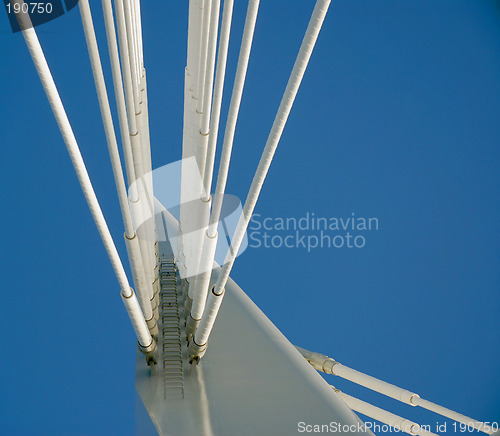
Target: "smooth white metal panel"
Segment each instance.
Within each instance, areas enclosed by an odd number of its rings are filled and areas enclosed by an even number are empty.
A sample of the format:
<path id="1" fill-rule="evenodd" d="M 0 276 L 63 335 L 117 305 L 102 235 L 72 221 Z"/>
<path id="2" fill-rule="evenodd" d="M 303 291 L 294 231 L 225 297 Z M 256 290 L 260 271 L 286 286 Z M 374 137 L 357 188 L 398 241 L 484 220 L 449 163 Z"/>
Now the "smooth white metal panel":
<path id="1" fill-rule="evenodd" d="M 159 364 L 153 376 L 147 366 L 142 355 L 137 353 L 136 389 L 160 435 L 251 435 L 274 436 L 299 434 L 299 423 L 315 425 L 350 425 L 354 431 L 342 434 L 373 434 L 368 431 L 356 431 L 361 426 L 359 418 L 337 395 L 325 381 L 231 278 L 226 287 L 226 295 L 209 342 L 207 352 L 198 365 L 188 363 L 186 342 L 182 342 L 184 398 L 165 397 L 161 354 L 158 360 Z M 177 226 L 177 221 L 165 210 L 157 222 L 158 226 Z M 168 242 L 160 242 L 160 256 L 167 257 L 172 255 Z M 138 422 L 144 422 L 144 410 L 138 409 Z M 168 231 L 164 228 L 159 234 L 175 234 L 175 229 Z M 161 336 L 158 349 L 161 353 Z M 178 278 L 178 290 L 181 283 Z"/>

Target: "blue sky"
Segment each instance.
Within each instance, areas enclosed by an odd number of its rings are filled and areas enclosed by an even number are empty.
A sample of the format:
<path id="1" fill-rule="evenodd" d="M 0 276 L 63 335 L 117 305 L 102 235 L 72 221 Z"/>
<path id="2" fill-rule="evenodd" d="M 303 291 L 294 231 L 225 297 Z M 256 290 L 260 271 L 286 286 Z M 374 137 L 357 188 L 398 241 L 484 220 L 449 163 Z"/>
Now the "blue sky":
<path id="1" fill-rule="evenodd" d="M 500 422 L 499 230 L 500 156 L 500 2 L 487 0 L 337 0 L 329 13 L 255 211 L 263 218 L 300 218 L 312 213 L 322 217 L 377 217 L 379 229 L 363 233 L 367 244 L 362 248 L 249 248 L 235 264 L 232 276 L 292 343 L 327 354 L 356 369 L 417 392 L 425 398 L 481 420 Z M 115 278 L 78 185 L 67 153 L 21 35 L 11 33 L 5 14 L 0 19 L 2 153 L 2 232 L 0 237 L 3 290 L 1 299 L 2 357 L 0 435 L 133 434 L 135 343 Z M 314 1 L 262 0 L 237 130 L 227 192 L 245 198 L 311 12 Z M 74 10 L 37 30 L 109 225 L 123 258 L 122 225 L 78 10 Z M 183 83 L 186 46 L 187 2 L 143 2 L 144 48 L 148 79 L 153 166 L 158 167 L 181 158 Z M 426 425 L 446 422 L 438 416 L 396 402 L 331 376 L 328 380 L 346 392 Z M 247 2 L 236 2 L 228 65 L 228 78 L 234 75 Z M 111 81 L 100 2 L 91 2 L 108 85 Z M 227 80 L 224 118 L 233 81 Z M 284 236 L 283 231 L 273 230 L 271 236 Z"/>

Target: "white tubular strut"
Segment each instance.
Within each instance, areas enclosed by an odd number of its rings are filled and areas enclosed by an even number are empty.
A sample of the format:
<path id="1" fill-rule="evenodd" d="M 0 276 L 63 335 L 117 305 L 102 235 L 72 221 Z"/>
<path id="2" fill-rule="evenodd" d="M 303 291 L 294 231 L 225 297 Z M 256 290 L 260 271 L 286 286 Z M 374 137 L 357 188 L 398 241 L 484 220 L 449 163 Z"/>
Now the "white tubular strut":
<path id="1" fill-rule="evenodd" d="M 139 102 L 135 98 L 137 90 L 134 87 L 133 72 L 131 66 L 130 49 L 127 34 L 127 29 L 125 12 L 123 6 L 124 0 L 116 0 L 116 17 L 118 33 L 121 62 L 122 69 L 125 86 L 125 98 L 127 110 L 128 124 L 130 138 L 132 159 L 134 166 L 134 171 L 136 180 L 143 176 L 142 154 L 137 114 L 140 112 Z M 137 183 L 137 188 L 139 192 L 140 183 Z M 145 209 L 143 213 L 148 213 Z"/>
<path id="2" fill-rule="evenodd" d="M 198 154 L 198 161 L 200 168 L 200 172 L 203 180 L 206 167 L 208 144 L 209 140 L 210 112 L 212 100 L 213 84 L 218 26 L 220 5 L 220 0 L 215 0 L 207 6 L 210 13 L 209 27 L 206 42 L 206 48 L 205 67 L 202 76 L 204 81 L 203 88 L 203 94 L 200 96 L 202 100 L 198 99 L 198 105 L 197 112 L 201 112 L 201 126 L 198 132 L 199 147 Z M 210 192 L 202 194 L 202 198 L 210 195 Z"/>
<path id="3" fill-rule="evenodd" d="M 135 255 L 139 248 L 128 203 L 126 189 L 111 113 L 94 29 L 91 12 L 88 0 L 80 0 L 79 6 L 96 88 L 102 117 L 116 186 L 122 215 L 125 227 L 125 239 L 135 285 L 138 292 L 139 301 L 147 323 L 153 336 L 158 334 L 158 328 L 154 319 L 143 269 L 141 258 Z"/>
<path id="4" fill-rule="evenodd" d="M 124 7 L 125 26 L 127 38 L 127 44 L 129 55 L 130 68 L 131 70 L 132 84 L 134 96 L 134 101 L 135 113 L 139 114 L 140 111 L 139 106 L 141 97 L 139 87 L 139 71 L 137 61 L 136 48 L 134 34 L 134 26 L 132 20 L 130 0 L 122 0 Z"/>
<path id="5" fill-rule="evenodd" d="M 204 101 L 205 89 L 205 82 L 207 75 L 207 59 L 211 25 L 211 19 L 213 18 L 212 5 L 212 0 L 204 0 L 203 5 L 199 49 L 199 57 L 197 83 L 194 104 L 194 112 L 190 118 L 190 133 L 194 144 L 194 151 L 200 174 L 199 183 L 196 190 L 200 200 L 204 195 L 201 193 L 203 172 L 205 167 L 208 133 L 202 134 L 202 120 L 205 115 L 201 113 L 205 107 Z M 189 264 L 194 275 L 198 274 L 198 267 L 202 249 L 203 231 L 196 231 L 207 225 L 208 219 L 202 219 L 206 212 L 210 213 L 210 206 L 208 202 L 199 201 L 197 204 L 189 206 L 191 210 L 187 223 L 188 228 L 195 230 L 195 235 L 183 236 L 191 240 L 186 244 L 190 247 Z M 188 294 L 192 297 L 194 290 L 191 286 Z M 196 283 L 196 277 L 193 277 L 194 283 Z"/>
<path id="6" fill-rule="evenodd" d="M 207 45 L 208 43 L 207 51 L 206 68 L 203 98 L 202 113 L 201 135 L 206 136 L 209 134 L 210 117 L 210 112 L 212 100 L 214 74 L 215 66 L 217 39 L 219 17 L 220 5 L 220 0 L 213 0 L 210 8 L 211 12 L 209 31 Z"/>
<path id="7" fill-rule="evenodd" d="M 248 65 L 260 0 L 250 0 L 248 6 L 240 51 L 227 120 L 216 187 L 210 220 L 209 237 L 215 236 L 222 207 L 223 200 L 228 174 L 235 131 Z"/>
<path id="8" fill-rule="evenodd" d="M 304 357 L 316 370 L 330 374 L 337 375 L 344 378 L 407 404 L 413 405 L 412 400 L 418 394 L 403 389 L 352 369 L 343 365 L 329 357 L 316 352 L 312 352 L 296 346 L 297 349 Z"/>
<path id="9" fill-rule="evenodd" d="M 147 353 L 152 353 L 156 348 L 156 344 L 150 333 L 134 292 L 130 287 L 122 264 L 98 202 L 89 177 L 75 137 L 41 47 L 28 15 L 21 13 L 16 16 L 19 22 L 24 38 L 52 110 L 62 135 L 82 190 L 109 258 L 121 288 L 121 295 L 135 331 L 141 350 Z M 13 3 L 18 3 L 21 9 L 24 4 L 23 0 L 13 0 Z"/>
<path id="10" fill-rule="evenodd" d="M 143 55 L 143 46 L 142 25 L 142 21 L 140 4 L 140 0 L 136 0 L 137 10 L 138 28 L 139 40 L 139 44 L 140 54 L 139 52 L 141 63 L 141 70 L 144 66 Z"/>
<path id="11" fill-rule="evenodd" d="M 207 214 L 202 221 L 204 230 L 201 243 L 201 252 L 197 270 L 197 274 L 194 278 L 191 294 L 193 303 L 190 309 L 190 315 L 187 320 L 188 339 L 192 336 L 203 311 L 208 290 L 208 285 L 217 243 L 217 237 L 208 238 L 207 231 L 207 226 L 210 215 L 210 208 L 211 202 L 210 193 L 205 193 L 205 187 L 203 187 L 200 201 L 199 210 L 202 211 L 202 215 Z M 208 51 L 206 63 L 206 67 L 204 96 L 201 127 L 199 131 L 200 141 L 200 147 L 199 160 L 200 166 L 203 170 L 203 175 L 206 167 L 206 156 L 209 137 L 210 111 L 212 98 L 213 78 L 215 66 L 215 60 L 217 36 L 220 6 L 220 0 L 214 0 L 210 7 L 211 12 L 208 43 Z M 188 299 L 188 308 L 191 303 Z"/>
<path id="12" fill-rule="evenodd" d="M 275 152 L 311 55 L 331 0 L 317 0 L 315 7 L 308 26 L 277 113 L 253 180 L 228 252 L 220 274 L 213 290 L 209 293 L 205 310 L 191 345 L 191 360 L 199 360 L 203 355 L 224 294 L 224 289 L 247 228 Z M 215 192 L 214 204 L 222 200 Z M 216 225 L 216 221 L 211 218 L 211 225 Z"/>
<path id="13" fill-rule="evenodd" d="M 132 74 L 130 65 L 129 52 L 127 40 L 127 32 L 125 20 L 125 14 L 123 4 L 123 0 L 115 0 L 116 12 L 116 18 L 119 47 L 122 71 L 123 75 L 128 121 L 129 132 L 130 136 L 135 136 L 138 134 L 135 113 L 134 91 L 132 81 Z M 136 178 L 140 176 L 140 174 L 136 174 Z"/>
<path id="14" fill-rule="evenodd" d="M 197 328 L 202 316 L 207 298 L 212 269 L 217 245 L 218 235 L 210 237 L 206 231 L 204 235 L 202 252 L 200 257 L 199 272 L 195 279 L 194 286 L 193 299 L 189 317 L 188 316 L 186 328 L 188 341 L 190 340 Z"/>
<path id="15" fill-rule="evenodd" d="M 421 407 L 428 410 L 453 420 L 464 424 L 470 427 L 487 434 L 495 434 L 495 429 L 489 426 L 487 423 L 481 422 L 446 408 L 419 397 L 418 394 L 412 398 L 412 405 Z"/>
<path id="16" fill-rule="evenodd" d="M 129 0 L 128 3 L 129 3 L 130 17 L 130 21 L 132 25 L 132 31 L 134 52 L 135 58 L 136 74 L 138 87 L 140 88 L 140 79 L 142 70 L 140 66 L 140 62 L 138 42 L 138 30 L 136 18 L 136 11 L 135 6 L 136 0 Z"/>
<path id="17" fill-rule="evenodd" d="M 135 34 L 137 45 L 137 50 L 138 66 L 139 72 L 142 72 L 144 66 L 143 61 L 142 33 L 142 27 L 140 11 L 140 5 L 139 0 L 132 0 L 132 12 L 134 17 L 135 29 Z"/>
<path id="18" fill-rule="evenodd" d="M 375 420 L 379 421 L 399 431 L 412 435 L 433 436 L 437 436 L 436 434 L 426 430 L 416 423 L 389 412 L 358 399 L 342 392 L 332 386 L 332 387 L 337 394 L 346 404 L 349 407 L 353 410 Z"/>
<path id="19" fill-rule="evenodd" d="M 137 202 L 137 192 L 134 183 L 136 179 L 133 163 L 133 159 L 127 113 L 119 56 L 111 0 L 102 0 L 102 5 L 106 31 L 110 61 L 111 65 L 116 104 L 117 108 L 124 156 L 128 183 L 130 190 L 129 195 L 132 201 Z"/>
<path id="20" fill-rule="evenodd" d="M 145 222 L 150 216 L 150 212 L 142 183 L 138 179 L 144 175 L 140 133 L 138 129 L 138 118 L 136 114 L 136 103 L 134 100 L 134 90 L 127 38 L 127 30 L 123 0 L 116 0 L 116 18 L 118 34 L 121 63 L 125 87 L 125 97 L 127 112 L 128 124 L 132 158 L 136 180 L 137 196 L 137 201 L 131 204 L 134 221 L 138 224 Z M 148 281 L 152 286 L 148 285 L 151 300 L 153 298 L 154 264 L 151 247 L 147 240 L 149 235 L 144 235 L 138 234 L 144 270 Z M 153 311 L 157 319 L 157 311 L 153 305 Z"/>
<path id="21" fill-rule="evenodd" d="M 299 347 L 295 347 L 316 370 L 335 375 L 402 402 L 412 406 L 419 406 L 456 421 L 465 424 L 470 427 L 488 434 L 493 434 L 495 430 L 484 423 L 476 420 L 443 407 L 421 398 L 418 394 L 396 386 L 348 367 L 323 354 L 309 351 Z"/>
<path id="22" fill-rule="evenodd" d="M 205 193 L 204 201 L 208 201 L 210 197 L 212 182 L 215 158 L 217 141 L 224 84 L 230 33 L 234 0 L 225 0 L 224 4 L 217 60 L 217 64 L 214 89 L 213 94 L 213 104 L 210 118 L 210 122 L 207 155 L 203 177 L 203 182 Z"/>
<path id="23" fill-rule="evenodd" d="M 187 313 L 189 313 L 191 307 L 191 303 L 194 298 L 198 288 L 197 284 L 199 275 L 203 271 L 200 267 L 200 262 L 202 262 L 204 237 L 206 233 L 206 223 L 209 221 L 210 213 L 211 199 L 205 202 L 201 197 L 192 206 L 197 207 L 192 212 L 197 214 L 195 222 L 195 230 L 187 234 L 184 234 L 184 241 L 191 245 L 194 249 L 191 252 L 191 267 L 190 269 L 192 278 L 188 293 L 188 298 L 186 301 Z"/>
<path id="24" fill-rule="evenodd" d="M 127 173 L 128 183 L 130 187 L 129 194 L 131 208 L 136 221 L 141 223 L 141 218 L 143 214 L 140 206 L 137 188 L 133 157 L 130 132 L 134 131 L 129 126 L 122 79 L 113 15 L 111 0 L 103 0 L 102 3 L 106 29 L 108 43 L 108 47 L 112 70 L 115 95 L 118 112 L 121 135 Z M 145 243 L 139 241 L 138 236 L 131 239 L 126 239 L 127 250 L 130 259 L 139 259 L 131 266 L 137 268 L 134 278 L 137 276 L 139 281 L 143 281 L 149 297 L 151 301 L 153 295 L 152 282 L 146 275 L 146 271 L 140 245 Z M 148 324 L 154 333 L 153 324 L 156 324 L 155 320 L 147 318 Z M 131 121 L 135 123 L 135 116 Z M 129 104 L 133 105 L 132 100 Z"/>
<path id="25" fill-rule="evenodd" d="M 220 216 L 229 167 L 234 136 L 248 66 L 258 10 L 260 0 L 250 0 L 247 11 L 243 35 L 229 110 L 218 176 L 215 196 L 209 221 L 208 238 L 203 238 L 201 242 L 208 242 L 217 238 L 217 226 Z M 208 283 L 205 277 L 200 277 L 202 280 L 195 279 L 193 284 L 190 288 L 189 297 L 194 300 L 196 294 L 198 298 L 202 298 L 206 293 L 205 289 L 200 289 L 200 283 Z M 190 338 L 196 328 L 199 319 L 195 319 L 192 313 L 188 320 L 189 324 L 188 329 L 188 338 Z M 202 260 L 200 255 L 197 265 L 201 262 L 212 265 L 214 258 Z M 198 158 L 198 162 L 202 162 L 203 172 L 205 168 L 205 159 Z M 205 197 L 210 197 L 210 193 L 204 193 Z M 190 309 L 188 300 L 186 307 Z M 208 246 L 205 253 L 209 251 Z M 198 83 L 201 83 L 200 76 Z M 201 252 L 204 251 L 202 246 Z M 203 299 L 203 307 L 205 303 Z"/>
<path id="26" fill-rule="evenodd" d="M 79 1 L 79 8 L 94 79 L 96 89 L 107 142 L 117 191 L 127 237 L 132 238 L 135 233 L 133 227 L 132 218 L 129 210 L 126 189 L 118 149 L 106 87 L 95 34 L 91 12 L 88 0 Z"/>

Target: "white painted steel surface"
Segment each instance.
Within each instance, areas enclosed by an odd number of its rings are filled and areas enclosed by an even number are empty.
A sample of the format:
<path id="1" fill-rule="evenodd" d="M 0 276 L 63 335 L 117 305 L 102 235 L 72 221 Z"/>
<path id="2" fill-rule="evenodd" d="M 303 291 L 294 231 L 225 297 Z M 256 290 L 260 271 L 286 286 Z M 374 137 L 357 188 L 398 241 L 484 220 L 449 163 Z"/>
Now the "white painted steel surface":
<path id="1" fill-rule="evenodd" d="M 142 357 L 138 354 L 136 370 L 136 389 L 161 435 L 264 436 L 286 436 L 298 434 L 299 422 L 328 425 L 332 422 L 357 428 L 363 425 L 358 417 L 350 410 L 325 381 L 308 363 L 293 346 L 241 289 L 235 282 L 229 279 L 226 289 L 226 296 L 215 326 L 206 355 L 197 366 L 187 363 L 187 351 L 184 343 L 182 352 L 184 361 L 183 376 L 184 399 L 174 398 L 164 399 L 163 379 L 160 367 L 156 375 L 152 376 Z M 157 222 L 171 227 L 158 232 L 167 235 L 176 233 L 177 222 L 166 210 Z M 147 424 L 144 408 L 139 404 L 137 408 L 137 434 L 146 435 Z M 168 243 L 160 243 L 160 253 L 164 256 L 172 255 Z M 342 433 L 346 434 L 363 434 L 372 435 L 371 431 Z"/>

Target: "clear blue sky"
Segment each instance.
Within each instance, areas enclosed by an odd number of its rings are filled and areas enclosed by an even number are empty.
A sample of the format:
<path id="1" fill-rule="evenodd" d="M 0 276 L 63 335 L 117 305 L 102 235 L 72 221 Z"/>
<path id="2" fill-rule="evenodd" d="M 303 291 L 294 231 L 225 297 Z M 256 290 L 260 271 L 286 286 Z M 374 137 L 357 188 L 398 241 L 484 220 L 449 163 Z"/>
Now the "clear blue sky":
<path id="1" fill-rule="evenodd" d="M 500 325 L 498 319 L 500 304 L 500 195 L 500 2 L 491 0 L 340 0 L 333 2 L 256 210 L 263 217 L 302 217 L 309 213 L 324 217 L 378 217 L 379 230 L 364 233 L 367 245 L 361 249 L 337 248 L 249 248 L 237 261 L 232 276 L 293 343 L 331 356 L 357 369 L 418 392 L 421 396 L 481 420 L 500 421 Z M 0 18 L 2 159 L 2 230 L 0 238 L 3 288 L 0 309 L 2 360 L 0 383 L 0 435 L 133 435 L 135 339 L 119 296 L 119 288 L 78 185 L 67 153 L 21 35 L 12 35 L 4 12 Z M 262 0 L 231 164 L 228 193 L 245 197 L 313 6 L 313 0 Z M 122 225 L 78 10 L 37 29 L 107 220 L 123 257 Z M 145 56 L 148 73 L 151 135 L 154 167 L 178 160 L 181 154 L 183 86 L 187 25 L 187 2 L 144 2 L 143 7 Z M 445 420 L 330 377 L 329 381 L 345 391 L 426 425 Z M 236 1 L 227 77 L 234 74 L 247 2 Z M 92 4 L 106 75 L 110 79 L 100 1 Z"/>

